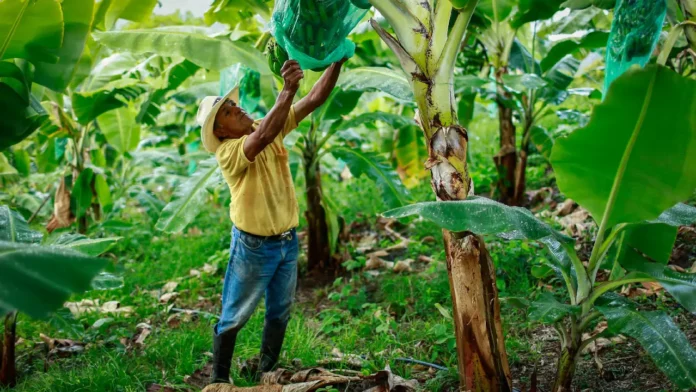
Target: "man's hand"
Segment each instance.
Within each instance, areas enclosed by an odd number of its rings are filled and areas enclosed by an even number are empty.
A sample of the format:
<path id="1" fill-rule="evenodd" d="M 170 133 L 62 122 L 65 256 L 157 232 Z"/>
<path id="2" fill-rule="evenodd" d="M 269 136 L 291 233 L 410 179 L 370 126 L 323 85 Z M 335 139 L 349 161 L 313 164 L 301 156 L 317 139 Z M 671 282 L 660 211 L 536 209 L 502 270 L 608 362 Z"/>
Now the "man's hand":
<path id="1" fill-rule="evenodd" d="M 349 58 L 344 58 L 332 64 L 324 73 L 311 90 L 308 95 L 299 101 L 295 106 L 295 116 L 297 123 L 298 123 L 323 104 L 328 98 L 336 85 L 342 66 Z"/>
<path id="2" fill-rule="evenodd" d="M 304 76 L 303 72 L 298 62 L 294 60 L 287 60 L 283 65 L 281 69 L 281 74 L 284 80 L 284 88 L 292 92 L 296 92 L 299 87 L 299 82 Z"/>

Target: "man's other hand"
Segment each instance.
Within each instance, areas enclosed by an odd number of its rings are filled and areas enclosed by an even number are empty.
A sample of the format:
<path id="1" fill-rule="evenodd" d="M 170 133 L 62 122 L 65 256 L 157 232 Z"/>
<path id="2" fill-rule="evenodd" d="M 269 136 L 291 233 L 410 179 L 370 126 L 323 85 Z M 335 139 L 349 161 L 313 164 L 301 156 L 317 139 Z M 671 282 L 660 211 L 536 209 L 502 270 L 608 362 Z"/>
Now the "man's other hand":
<path id="1" fill-rule="evenodd" d="M 299 82 L 304 76 L 303 72 L 298 62 L 294 60 L 287 60 L 283 65 L 281 69 L 281 74 L 284 80 L 284 88 L 292 91 L 296 91 L 299 87 Z"/>

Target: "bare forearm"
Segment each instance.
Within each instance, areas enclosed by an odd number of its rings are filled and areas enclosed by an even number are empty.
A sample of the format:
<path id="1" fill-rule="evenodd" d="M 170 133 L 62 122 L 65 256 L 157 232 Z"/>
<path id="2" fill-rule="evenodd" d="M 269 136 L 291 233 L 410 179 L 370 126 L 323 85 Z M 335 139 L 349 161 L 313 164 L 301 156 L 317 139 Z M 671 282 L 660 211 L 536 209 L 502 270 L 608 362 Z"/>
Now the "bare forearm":
<path id="1" fill-rule="evenodd" d="M 336 84 L 341 72 L 342 63 L 333 63 L 320 78 L 317 83 L 312 89 L 308 95 L 311 101 L 318 106 L 320 106 L 324 103 L 331 93 Z"/>
<path id="2" fill-rule="evenodd" d="M 284 88 L 280 93 L 273 107 L 261 122 L 257 131 L 262 139 L 269 141 L 274 140 L 283 129 L 288 117 L 296 90 Z"/>
<path id="3" fill-rule="evenodd" d="M 296 119 L 299 122 L 323 104 L 328 98 L 336 85 L 338 78 L 339 78 L 342 65 L 342 62 L 338 62 L 331 65 L 317 82 L 308 95 L 297 103 L 295 109 Z"/>

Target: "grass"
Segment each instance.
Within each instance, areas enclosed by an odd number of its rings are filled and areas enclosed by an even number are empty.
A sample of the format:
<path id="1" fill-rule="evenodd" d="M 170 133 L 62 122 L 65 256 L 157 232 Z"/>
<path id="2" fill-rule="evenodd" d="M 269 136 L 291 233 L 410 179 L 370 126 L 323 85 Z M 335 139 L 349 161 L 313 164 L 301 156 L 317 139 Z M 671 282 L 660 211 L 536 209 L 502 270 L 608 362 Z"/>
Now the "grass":
<path id="1" fill-rule="evenodd" d="M 132 314 L 110 315 L 88 313 L 75 318 L 65 308 L 49 320 L 39 321 L 20 315 L 17 331 L 24 341 L 18 348 L 19 384 L 15 390 L 23 392 L 64 391 L 143 391 L 152 383 L 190 388 L 183 380 L 203 367 L 210 359 L 214 318 L 204 317 L 175 326 L 168 325 L 171 305 L 158 302 L 162 287 L 168 282 L 177 280 L 175 305 L 179 308 L 196 309 L 215 314 L 219 312 L 222 281 L 227 263 L 231 224 L 225 207 L 216 207 L 203 212 L 183 234 L 169 235 L 155 232 L 147 215 L 137 211 L 128 211 L 136 220 L 132 229 L 119 233 L 124 237 L 107 255 L 113 262 L 110 269 L 124 277 L 123 287 L 106 291 L 92 291 L 74 296 L 71 300 L 98 299 L 102 302 L 119 301 L 122 306 L 134 307 Z M 419 273 L 397 274 L 387 271 L 375 276 L 357 268 L 328 287 L 316 288 L 309 299 L 294 308 L 280 364 L 290 368 L 299 361 L 302 367 L 316 366 L 335 349 L 364 357 L 363 373 L 369 374 L 389 366 L 402 377 L 415 377 L 414 367 L 395 358 L 410 357 L 443 365 L 448 371 L 439 372 L 423 385 L 427 391 L 451 391 L 458 383 L 455 341 L 450 311 L 451 301 L 440 228 L 426 221 L 415 220 L 405 222 L 411 241 L 401 258 L 417 259 L 421 254 L 435 259 Z M 523 312 L 514 307 L 506 299 L 517 297 L 532 298 L 540 291 L 536 268 L 545 254 L 538 245 L 517 241 L 504 243 L 488 237 L 486 241 L 497 271 L 508 357 L 517 382 L 528 383 L 532 366 L 542 362 L 546 363 L 547 380 L 553 377 L 555 342 L 539 341 L 540 326 L 527 320 Z M 372 183 L 362 178 L 348 184 L 325 180 L 326 190 L 343 210 L 347 221 L 364 220 L 374 224 L 376 214 L 387 209 Z M 260 306 L 240 334 L 235 357 L 246 360 L 259 353 L 264 307 Z M 70 339 L 86 343 L 85 352 L 66 358 L 48 358 L 39 338 L 41 333 L 53 338 Z M 153 329 L 141 348 L 134 348 L 126 341 L 136 335 L 136 325 L 148 323 Z M 583 365 L 577 376 L 578 384 L 591 387 L 597 375 L 591 365 Z M 413 200 L 432 200 L 429 187 L 425 184 L 411 192 Z M 234 367 L 233 377 L 238 386 L 252 385 L 252 381 L 242 378 Z M 191 269 L 202 271 L 205 263 L 215 267 L 215 272 L 192 276 Z M 560 290 L 562 285 L 551 277 L 543 281 Z M 352 249 L 356 267 L 365 260 Z M 393 243 L 384 239 L 382 247 Z M 627 351 L 640 355 L 634 347 Z M 581 362 L 592 364 L 591 357 Z"/>

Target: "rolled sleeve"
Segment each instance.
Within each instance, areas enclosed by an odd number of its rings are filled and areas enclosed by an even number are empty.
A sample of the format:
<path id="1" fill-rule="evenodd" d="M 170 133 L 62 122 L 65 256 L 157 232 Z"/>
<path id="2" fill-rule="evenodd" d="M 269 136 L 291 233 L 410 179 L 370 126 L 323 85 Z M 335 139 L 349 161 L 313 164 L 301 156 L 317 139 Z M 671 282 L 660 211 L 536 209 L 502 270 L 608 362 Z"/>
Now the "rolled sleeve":
<path id="1" fill-rule="evenodd" d="M 297 121 L 296 123 L 295 109 L 294 104 L 290 109 L 284 128 L 282 132 L 283 137 L 287 136 L 290 132 L 297 128 L 298 126 Z"/>
<path id="2" fill-rule="evenodd" d="M 237 139 L 228 139 L 221 144 L 216 152 L 216 158 L 221 169 L 223 171 L 233 177 L 238 175 L 248 168 L 252 162 L 246 157 L 243 147 L 248 135 L 246 135 Z"/>

